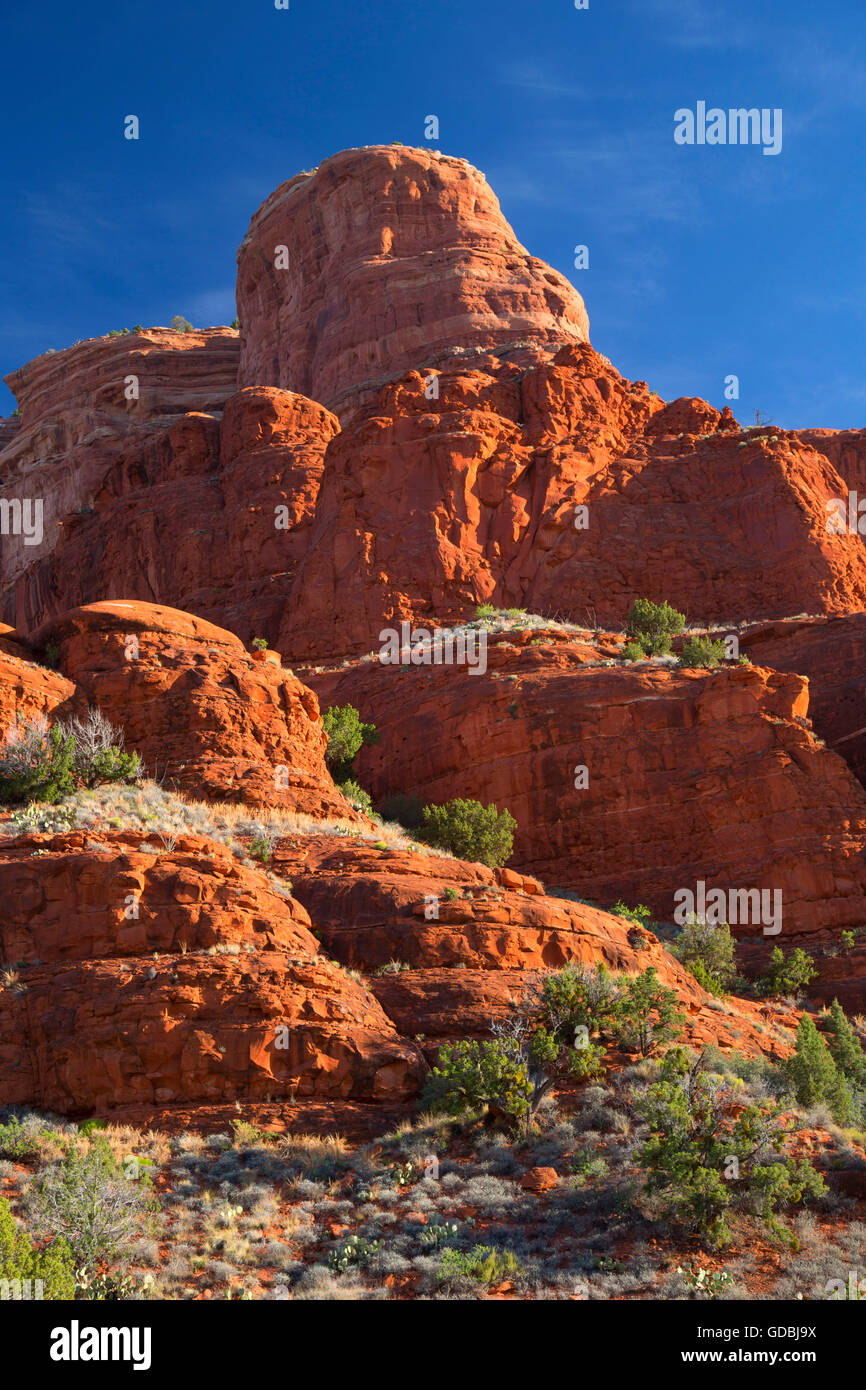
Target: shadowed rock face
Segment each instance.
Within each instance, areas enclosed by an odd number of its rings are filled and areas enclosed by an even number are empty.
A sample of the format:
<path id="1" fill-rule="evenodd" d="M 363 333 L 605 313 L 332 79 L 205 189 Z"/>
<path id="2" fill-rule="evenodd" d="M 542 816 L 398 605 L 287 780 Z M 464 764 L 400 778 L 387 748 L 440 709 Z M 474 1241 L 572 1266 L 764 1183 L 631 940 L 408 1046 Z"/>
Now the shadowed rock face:
<path id="1" fill-rule="evenodd" d="M 582 299 L 565 278 L 521 247 L 483 175 L 464 160 L 404 146 L 377 146 L 338 153 L 310 174 L 300 175 L 280 186 L 255 214 L 238 253 L 238 310 L 242 326 L 241 385 L 278 385 L 320 400 L 339 413 L 350 406 L 359 388 L 422 365 L 442 351 L 508 343 L 524 338 L 540 342 L 579 342 L 588 339 L 588 320 Z"/>
<path id="2" fill-rule="evenodd" d="M 816 733 L 847 762 L 861 783 L 866 785 L 866 635 L 866 613 L 855 613 L 848 616 L 779 622 L 747 630 L 742 636 L 742 646 L 758 663 L 783 671 L 797 671 L 808 678 L 810 691 L 810 714 Z"/>

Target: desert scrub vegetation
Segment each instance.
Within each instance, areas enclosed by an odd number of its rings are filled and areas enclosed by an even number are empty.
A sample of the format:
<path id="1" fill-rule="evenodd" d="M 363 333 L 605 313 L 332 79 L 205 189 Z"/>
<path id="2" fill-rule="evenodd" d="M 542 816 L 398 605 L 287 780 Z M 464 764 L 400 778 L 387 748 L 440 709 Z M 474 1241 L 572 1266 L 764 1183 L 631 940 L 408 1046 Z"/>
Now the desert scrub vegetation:
<path id="1" fill-rule="evenodd" d="M 696 636 L 687 638 L 683 643 L 679 664 L 682 668 L 691 668 L 712 669 L 719 665 L 725 658 L 726 651 L 724 640 L 714 640 L 708 637 Z"/>
<path id="2" fill-rule="evenodd" d="M 140 778 L 142 769 L 138 755 L 124 752 L 122 731 L 114 727 L 99 710 L 91 709 L 86 715 L 52 723 L 40 715 L 7 728 L 0 749 L 0 802 L 7 804 L 30 802 L 56 804 L 78 788 L 91 788 L 104 783 L 134 782 Z"/>
<path id="3" fill-rule="evenodd" d="M 745 1103 L 725 1078 L 709 1073 L 703 1054 L 694 1059 L 685 1048 L 673 1048 L 662 1058 L 657 1079 L 637 1101 L 637 1107 L 651 1132 L 639 1152 L 638 1161 L 646 1175 L 645 1193 L 649 1199 L 658 1198 L 662 1214 L 699 1232 L 715 1245 L 729 1244 L 732 1234 L 728 1219 L 733 1210 L 758 1216 L 773 1234 L 788 1239 L 789 1233 L 779 1220 L 776 1212 L 822 1196 L 827 1185 L 808 1161 L 779 1153 L 791 1127 L 775 1108 Z"/>
<path id="4" fill-rule="evenodd" d="M 648 599 L 642 598 L 635 601 L 628 615 L 626 623 L 626 635 L 629 643 L 638 648 L 644 657 L 661 656 L 670 653 L 673 636 L 682 632 L 685 625 L 685 616 L 672 608 L 666 601 L 659 605 Z M 623 655 L 632 660 L 637 658 L 624 650 Z"/>
<path id="5" fill-rule="evenodd" d="M 349 703 L 342 707 L 330 706 L 323 716 L 323 725 L 328 741 L 325 757 L 328 766 L 337 784 L 352 778 L 354 770 L 354 760 L 363 745 L 379 743 L 379 735 L 374 725 L 363 722 L 357 709 Z"/>
<path id="6" fill-rule="evenodd" d="M 602 1036 L 614 1037 L 623 1047 L 645 1057 L 678 1036 L 685 1018 L 676 1007 L 678 996 L 659 981 L 654 966 L 635 977 L 614 977 L 601 965 L 591 968 L 571 962 L 560 970 L 546 973 L 536 985 L 528 987 L 505 1020 L 491 1024 L 492 1039 L 445 1044 L 425 1083 L 420 1103 L 424 1109 L 456 1117 L 487 1111 L 490 1119 L 503 1121 L 527 1139 L 548 1093 L 563 1079 L 588 1080 L 600 1074 L 606 1049 Z"/>
<path id="7" fill-rule="evenodd" d="M 653 1166 L 640 1155 L 658 1130 L 642 1115 L 642 1103 L 664 1077 L 664 1059 L 642 1059 L 596 1083 L 568 1082 L 566 1092 L 540 1106 L 528 1138 L 473 1117 L 420 1113 L 367 1142 L 351 1143 L 342 1136 L 275 1133 L 252 1120 L 236 1116 L 225 1133 L 164 1135 L 111 1125 L 77 1137 L 83 1147 L 101 1139 L 121 1165 L 131 1153 L 160 1167 L 159 1243 L 143 1229 L 133 1232 L 117 1259 L 75 1279 L 76 1298 L 262 1299 L 273 1300 L 486 1299 L 493 1291 L 523 1299 L 569 1299 L 749 1297 L 748 1283 L 759 1262 L 766 1297 L 825 1296 L 823 1283 L 845 1265 L 839 1253 L 856 1250 L 855 1224 L 836 1222 L 827 1235 L 825 1197 L 816 1198 L 820 1226 L 800 1202 L 776 1201 L 770 1216 L 790 1221 L 791 1245 L 798 1240 L 809 1258 L 801 1273 L 797 1259 L 763 1254 L 755 1237 L 767 1231 L 758 1195 L 745 1182 L 722 1215 L 734 1238 L 724 1257 L 732 1276 L 718 1291 L 688 1272 L 707 1266 L 707 1240 L 673 1203 L 669 1186 L 646 1190 Z M 760 1090 L 766 1063 L 707 1053 L 702 1071 L 729 1088 L 737 1105 L 769 1110 Z M 66 1139 L 77 1133 L 67 1122 L 24 1117 L 25 1128 Z M 540 1164 L 556 1178 L 543 1196 L 523 1186 Z M 29 1187 L 39 1190 L 38 1166 Z M 34 1199 L 25 1190 L 22 1209 Z"/>
<path id="8" fill-rule="evenodd" d="M 37 1232 L 58 1234 L 64 1238 L 72 1251 L 76 1269 L 89 1276 L 104 1272 L 105 1267 L 113 1263 L 134 1236 L 155 1228 L 153 1219 L 158 1208 L 151 1192 L 150 1163 L 130 1154 L 124 1163 L 117 1158 L 103 1135 L 95 1130 L 89 1142 L 71 1138 L 65 1145 L 63 1156 L 45 1169 L 33 1187 L 31 1210 Z"/>
<path id="9" fill-rule="evenodd" d="M 808 1109 L 822 1103 L 826 1105 L 834 1121 L 840 1125 L 864 1122 L 866 1060 L 860 1042 L 835 999 L 829 1022 L 830 1033 L 828 1045 L 808 1013 L 803 1013 L 798 1026 L 794 1053 L 782 1063 L 781 1072 L 798 1106 Z"/>
<path id="10" fill-rule="evenodd" d="M 142 839 L 164 837 L 166 849 L 171 839 L 190 833 L 215 840 L 241 855 L 246 853 L 242 843 L 258 837 L 294 835 L 322 835 L 367 840 L 371 838 L 350 819 L 335 818 L 321 820 L 301 812 L 224 802 L 206 802 L 167 790 L 149 778 L 127 785 L 106 783 L 91 789 L 80 788 L 65 796 L 57 806 L 33 802 L 0 821 L 0 835 L 11 836 L 38 831 L 57 833 L 70 828 L 82 828 L 95 832 L 116 829 L 132 830 L 141 834 Z M 410 850 L 436 857 L 447 857 L 444 852 L 413 839 L 402 826 L 385 820 L 377 826 L 377 835 L 392 849 Z"/>
<path id="11" fill-rule="evenodd" d="M 736 943 L 727 924 L 712 924 L 694 917 L 685 923 L 678 937 L 667 945 L 671 954 L 685 966 L 703 988 L 713 995 L 720 996 L 728 993 L 738 980 L 735 958 Z"/>
<path id="12" fill-rule="evenodd" d="M 484 806 L 476 800 L 457 798 L 441 805 L 428 805 L 423 808 L 420 827 L 417 832 L 419 839 L 458 858 L 495 867 L 503 865 L 512 854 L 514 833 L 517 823 L 507 810 L 501 812 L 493 805 Z"/>
<path id="13" fill-rule="evenodd" d="M 771 952 L 767 968 L 756 980 L 755 985 L 758 993 L 769 998 L 797 997 L 818 973 L 813 957 L 809 955 L 801 948 L 796 948 L 786 957 L 779 947 L 774 947 Z"/>
<path id="14" fill-rule="evenodd" d="M 75 1276 L 72 1250 L 61 1235 L 40 1249 L 35 1247 L 26 1232 L 16 1225 L 8 1201 L 0 1198 L 0 1285 L 4 1290 L 0 1297 L 16 1299 L 43 1298 L 53 1300 L 71 1300 L 75 1294 Z M 13 1286 L 6 1292 L 7 1284 Z"/>
<path id="15" fill-rule="evenodd" d="M 152 1164 L 143 1153 L 132 1153 L 124 1132 L 93 1121 L 77 1126 L 62 1120 L 47 1122 L 36 1114 L 6 1111 L 0 1127 L 0 1149 L 33 1173 L 15 1170 L 15 1194 L 24 1220 L 16 1226 L 9 1202 L 0 1202 L 0 1278 L 43 1280 L 42 1298 L 109 1299 L 147 1296 L 149 1281 L 127 1273 L 128 1256 L 135 1239 L 152 1230 L 158 1208 L 148 1175 Z M 9 1297 L 36 1297 L 40 1294 L 13 1294 Z"/>

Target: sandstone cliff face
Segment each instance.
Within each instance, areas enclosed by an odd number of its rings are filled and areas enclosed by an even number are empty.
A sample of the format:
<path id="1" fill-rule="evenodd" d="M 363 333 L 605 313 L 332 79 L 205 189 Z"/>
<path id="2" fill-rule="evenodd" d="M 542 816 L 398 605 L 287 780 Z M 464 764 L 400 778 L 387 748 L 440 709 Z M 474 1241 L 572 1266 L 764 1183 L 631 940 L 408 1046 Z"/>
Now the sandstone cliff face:
<path id="1" fill-rule="evenodd" d="M 797 672 L 808 678 L 810 691 L 810 715 L 816 733 L 847 762 L 861 783 L 866 785 L 866 685 L 862 676 L 866 659 L 866 613 L 857 613 L 830 619 L 791 620 L 746 630 L 742 635 L 742 647 L 759 663 L 781 671 Z"/>
<path id="2" fill-rule="evenodd" d="M 443 358 L 437 371 L 438 399 L 428 399 L 426 375 L 412 371 L 376 392 L 341 432 L 336 416 L 306 397 L 276 388 L 247 387 L 227 400 L 222 420 L 197 410 L 109 435 L 96 463 L 99 480 L 82 514 L 59 488 L 40 548 L 11 536 L 4 613 L 25 631 L 74 606 L 112 597 L 162 603 L 198 613 L 244 637 L 264 636 L 294 662 L 373 650 L 381 629 L 401 620 L 455 622 L 486 601 L 584 620 L 588 611 L 617 628 L 636 597 L 667 598 L 694 620 L 735 623 L 803 613 L 842 614 L 866 605 L 866 551 L 858 533 L 829 534 L 827 504 L 856 481 L 856 448 L 813 447 L 805 435 L 738 431 L 732 416 L 693 399 L 664 403 L 642 383 L 629 383 L 585 343 L 555 350 L 543 343 L 493 355 L 480 351 Z M 78 499 L 94 455 L 73 448 L 67 473 Z"/>
<path id="3" fill-rule="evenodd" d="M 248 642 L 260 635 L 275 640 L 312 522 L 326 447 L 340 428 L 334 416 L 313 402 L 272 388 L 248 388 L 229 397 L 221 417 L 194 411 L 123 437 L 86 514 L 66 515 L 58 526 L 53 550 L 32 564 L 6 596 L 6 610 L 27 631 L 72 608 L 105 596 L 159 603 L 196 612 L 230 627 Z"/>
<path id="4" fill-rule="evenodd" d="M 14 726 L 42 717 L 50 717 L 55 710 L 63 711 L 70 708 L 75 694 L 75 685 L 57 672 L 45 668 L 32 659 L 33 654 L 26 648 L 3 639 L 0 643 L 0 740 Z"/>
<path id="5" fill-rule="evenodd" d="M 218 412 L 237 384 L 238 336 L 232 329 L 211 329 L 184 334 L 163 330 L 91 340 L 59 352 L 45 354 L 5 378 L 21 409 L 21 425 L 0 453 L 0 498 L 38 498 L 43 500 L 43 537 L 38 545 L 25 544 L 23 536 L 4 535 L 0 547 L 0 583 L 7 588 L 21 579 L 19 601 L 24 611 L 27 582 L 23 572 L 57 548 L 59 528 L 68 518 L 89 511 L 119 455 L 134 458 L 176 418 L 188 412 Z M 138 399 L 125 398 L 132 377 L 137 383 Z"/>
<path id="6" fill-rule="evenodd" d="M 515 647 L 507 645 L 488 648 L 488 673 L 480 677 L 458 667 L 386 667 L 367 662 L 334 674 L 309 674 L 324 704 L 353 703 L 381 732 L 380 744 L 363 749 L 357 761 L 359 779 L 378 796 L 399 791 L 436 804 L 465 796 L 509 810 L 517 821 L 514 864 L 550 885 L 569 888 L 600 904 L 646 902 L 663 921 L 673 919 L 676 890 L 709 887 L 780 890 L 782 901 L 782 945 L 798 933 L 862 925 L 866 918 L 866 796 L 841 758 L 820 746 L 807 728 L 808 686 L 804 678 L 741 665 L 712 672 L 585 664 L 584 656 L 563 644 Z M 576 786 L 578 768 L 585 768 L 589 785 Z M 762 927 L 746 927 L 736 934 L 759 935 Z"/>
<path id="7" fill-rule="evenodd" d="M 734 420 L 699 401 L 679 400 L 667 406 L 642 383 L 629 383 L 587 345 L 564 348 L 550 361 L 522 367 L 492 358 L 449 363 L 439 376 L 439 401 L 427 401 L 424 376 L 416 372 L 383 389 L 376 405 L 357 417 L 328 448 L 314 530 L 277 641 L 296 661 L 375 649 L 380 629 L 405 619 L 451 622 L 469 616 L 480 601 L 584 621 L 589 610 L 602 622 L 620 628 L 635 597 L 666 599 L 695 620 L 733 623 L 800 612 L 843 612 L 866 604 L 866 553 L 859 535 L 827 534 L 827 500 L 842 494 L 846 484 L 827 459 L 791 436 L 738 431 Z"/>
<path id="8" fill-rule="evenodd" d="M 238 253 L 238 310 L 242 326 L 241 385 L 279 385 L 321 401 L 339 413 L 357 398 L 358 389 L 414 368 L 455 347 L 491 346 L 520 340 L 579 342 L 588 338 L 588 320 L 581 297 L 563 276 L 531 255 L 518 242 L 484 176 L 464 160 L 405 146 L 377 146 L 344 151 L 280 186 L 257 211 Z"/>

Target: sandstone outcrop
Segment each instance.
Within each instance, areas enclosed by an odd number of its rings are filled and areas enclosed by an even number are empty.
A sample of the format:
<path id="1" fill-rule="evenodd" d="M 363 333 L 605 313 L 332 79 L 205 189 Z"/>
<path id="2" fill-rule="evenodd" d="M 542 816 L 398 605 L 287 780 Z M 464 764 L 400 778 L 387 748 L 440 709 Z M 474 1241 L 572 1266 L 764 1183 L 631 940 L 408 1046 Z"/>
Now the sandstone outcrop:
<path id="1" fill-rule="evenodd" d="M 106 598 L 156 602 L 191 611 L 230 627 L 248 643 L 254 636 L 276 637 L 314 514 L 325 449 L 340 427 L 334 416 L 312 401 L 272 388 L 252 388 L 230 395 L 221 416 L 194 411 L 125 436 L 87 512 L 64 516 L 52 551 L 33 563 L 6 596 L 6 609 L 26 632 L 75 606 Z"/>
<path id="2" fill-rule="evenodd" d="M 38 640 L 56 643 L 59 667 L 75 682 L 77 705 L 94 705 L 124 731 L 127 749 L 138 751 L 149 774 L 190 795 L 210 799 L 287 808 L 321 818 L 359 820 L 335 786 L 323 760 L 327 743 L 315 694 L 281 666 L 276 652 L 248 654 L 237 637 L 199 618 L 170 609 L 130 602 L 96 604 L 73 611 L 47 625 Z"/>
<path id="3" fill-rule="evenodd" d="M 466 161 L 436 151 L 397 145 L 345 150 L 277 188 L 255 214 L 238 252 L 237 298 L 242 337 L 239 384 L 281 386 L 323 402 L 338 413 L 357 398 L 358 390 L 426 363 L 443 351 L 532 340 L 543 342 L 580 342 L 588 338 L 588 320 L 581 296 L 563 276 L 522 248 L 483 175 Z"/>
<path id="4" fill-rule="evenodd" d="M 742 649 L 750 654 L 755 661 L 780 671 L 796 672 L 808 678 L 810 695 L 810 715 L 816 734 L 848 762 L 860 782 L 866 785 L 866 683 L 862 677 L 866 659 L 866 612 L 834 618 L 797 619 L 746 629 L 741 635 Z"/>
<path id="5" fill-rule="evenodd" d="M 119 456 L 133 469 L 141 453 L 178 418 L 190 412 L 219 412 L 226 398 L 237 388 L 238 334 L 225 327 L 182 334 L 160 329 L 86 341 L 64 350 L 44 354 L 5 378 L 21 409 L 20 426 L 0 453 L 0 499 L 42 499 L 42 535 L 36 544 L 25 543 L 24 535 L 4 534 L 0 551 L 0 584 L 8 590 L 18 584 L 19 626 L 24 624 L 26 608 L 27 570 L 33 571 L 42 558 L 54 552 L 62 525 L 93 510 L 97 496 L 110 475 L 115 474 Z"/>
<path id="6" fill-rule="evenodd" d="M 369 985 L 399 1030 L 409 1036 L 420 1034 L 431 1062 L 443 1040 L 489 1035 L 491 1021 L 503 1021 L 540 972 L 577 960 L 590 966 L 603 963 L 616 973 L 637 974 L 654 965 L 662 982 L 674 989 L 687 1018 L 684 1037 L 695 1046 L 711 1041 L 757 1054 L 778 1045 L 766 1036 L 766 1019 L 775 1017 L 774 1009 L 739 999 L 721 1014 L 695 980 L 662 946 L 652 933 L 631 922 L 582 903 L 544 894 L 535 883 L 531 892 L 501 888 L 501 875 L 482 866 L 418 851 L 382 850 L 350 840 L 335 843 L 332 837 L 314 835 L 281 840 L 273 863 L 291 877 L 294 895 L 306 906 L 326 948 L 345 964 L 374 974 Z"/>
<path id="7" fill-rule="evenodd" d="M 225 846 L 190 836 L 168 851 L 156 838 L 140 843 L 118 831 L 88 837 L 74 831 L 62 836 L 25 838 L 0 844 L 0 890 L 8 907 L 0 927 L 0 953 L 15 968 L 0 989 L 0 1073 L 4 1103 L 34 1106 L 67 1114 L 123 1115 L 125 1108 L 255 1101 L 310 1099 L 392 1101 L 410 1097 L 425 1069 L 416 1045 L 400 1037 L 370 993 L 321 955 L 305 909 L 264 875 L 237 864 Z"/>
<path id="8" fill-rule="evenodd" d="M 380 731 L 381 743 L 363 749 L 357 761 L 359 779 L 378 798 L 399 792 L 433 803 L 466 796 L 511 812 L 517 822 L 513 866 L 538 875 L 548 887 L 566 887 L 608 908 L 617 900 L 648 903 L 661 920 L 673 919 L 676 892 L 704 881 L 708 888 L 779 890 L 783 899 L 783 943 L 797 933 L 856 926 L 866 923 L 866 795 L 842 759 L 820 745 L 808 728 L 808 685 L 804 678 L 751 666 L 731 666 L 711 672 L 641 664 L 598 666 L 563 643 L 535 645 L 491 644 L 486 675 L 469 674 L 465 667 L 386 666 L 366 661 L 333 673 L 309 674 L 324 704 L 353 703 Z M 738 934 L 761 932 L 752 925 Z"/>
<path id="9" fill-rule="evenodd" d="M 31 721 L 39 717 L 48 717 L 57 709 L 63 714 L 71 705 L 75 695 L 75 685 L 58 672 L 47 669 L 34 661 L 32 652 L 3 636 L 0 640 L 0 740 L 13 726 Z"/>
<path id="10" fill-rule="evenodd" d="M 405 1106 L 443 1040 L 484 1036 L 538 972 L 575 959 L 633 973 L 654 964 L 688 1013 L 686 1040 L 779 1055 L 794 1015 L 766 1004 L 712 1001 L 649 932 L 603 909 L 642 901 L 669 922 L 678 889 L 766 890 L 783 900 L 780 935 L 732 921 L 746 969 L 759 969 L 773 943 L 816 951 L 821 972 L 812 995 L 864 1006 L 866 946 L 840 947 L 840 930 L 866 925 L 866 790 L 866 720 L 859 673 L 866 651 L 866 550 L 858 531 L 830 532 L 827 503 L 866 487 L 866 431 L 741 429 L 731 413 L 689 396 L 666 403 L 643 381 L 630 382 L 589 345 L 587 312 L 575 288 L 520 245 L 483 176 L 464 160 L 400 145 L 345 151 L 280 186 L 256 213 L 238 253 L 239 334 L 230 328 L 106 337 L 42 356 L 8 377 L 22 416 L 0 422 L 0 718 L 4 730 L 20 718 L 102 709 L 164 785 L 205 800 L 281 808 L 300 817 L 271 862 L 294 886 L 242 865 L 222 845 L 191 836 L 172 846 L 114 828 L 1 841 L 0 1100 L 79 1114 L 225 1114 L 231 1106 Z M 510 810 L 519 824 L 513 862 L 497 872 L 416 849 L 383 849 L 332 783 L 318 702 L 355 705 L 382 737 L 357 757 L 357 777 L 378 798 L 395 791 L 437 803 L 463 795 Z M 754 664 L 703 671 L 621 662 L 618 632 L 639 596 L 669 601 L 690 619 L 735 632 Z M 491 639 L 485 675 L 457 667 L 379 665 L 382 628 L 466 624 L 482 602 L 592 626 L 516 629 Z M 36 543 L 6 523 L 22 497 L 44 504 Z M 344 822 L 337 834 L 301 832 L 300 818 Z M 274 1049 L 276 1024 L 288 1026 L 289 1048 Z M 277 651 L 248 652 L 257 635 Z"/>
<path id="11" fill-rule="evenodd" d="M 520 366 L 493 357 L 448 361 L 439 375 L 439 400 L 427 400 L 424 375 L 416 371 L 383 388 L 376 402 L 349 422 L 327 452 L 316 522 L 276 641 L 297 661 L 373 650 L 380 630 L 402 621 L 453 623 L 467 618 L 482 601 L 585 622 L 588 613 L 620 630 L 635 598 L 667 599 L 692 621 L 736 623 L 803 612 L 841 613 L 866 606 L 866 551 L 859 535 L 827 533 L 827 500 L 844 493 L 845 483 L 827 458 L 788 433 L 739 432 L 731 416 L 692 399 L 665 404 L 642 383 L 630 383 L 585 343 L 563 348 L 551 360 Z"/>

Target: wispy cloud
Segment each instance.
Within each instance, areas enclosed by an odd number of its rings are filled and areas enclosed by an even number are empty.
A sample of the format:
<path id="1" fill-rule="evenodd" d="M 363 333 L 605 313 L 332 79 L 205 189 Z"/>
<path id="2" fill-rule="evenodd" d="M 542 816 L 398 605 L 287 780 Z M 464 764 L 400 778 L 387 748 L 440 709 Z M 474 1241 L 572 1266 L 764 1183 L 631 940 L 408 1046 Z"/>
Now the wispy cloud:
<path id="1" fill-rule="evenodd" d="M 548 96 L 565 97 L 575 100 L 585 101 L 594 99 L 594 94 L 584 85 L 578 85 L 537 64 L 524 63 L 508 67 L 499 80 L 506 85 Z"/>
<path id="2" fill-rule="evenodd" d="M 233 285 L 197 292 L 187 299 L 183 313 L 196 326 L 206 327 L 231 323 L 237 313 L 235 297 L 235 286 Z"/>
<path id="3" fill-rule="evenodd" d="M 76 184 L 64 183 L 54 188 L 48 193 L 30 193 L 25 196 L 24 213 L 34 233 L 49 245 L 61 245 L 68 251 L 91 252 L 103 244 L 106 234 L 114 230 L 114 223 L 98 210 L 99 199 L 94 193 Z"/>
<path id="4" fill-rule="evenodd" d="M 732 17 L 730 6 L 723 8 L 709 0 L 632 0 L 632 8 L 641 18 L 650 22 L 664 40 L 678 47 L 689 49 L 713 49 L 746 47 L 752 40 L 752 26 Z"/>

